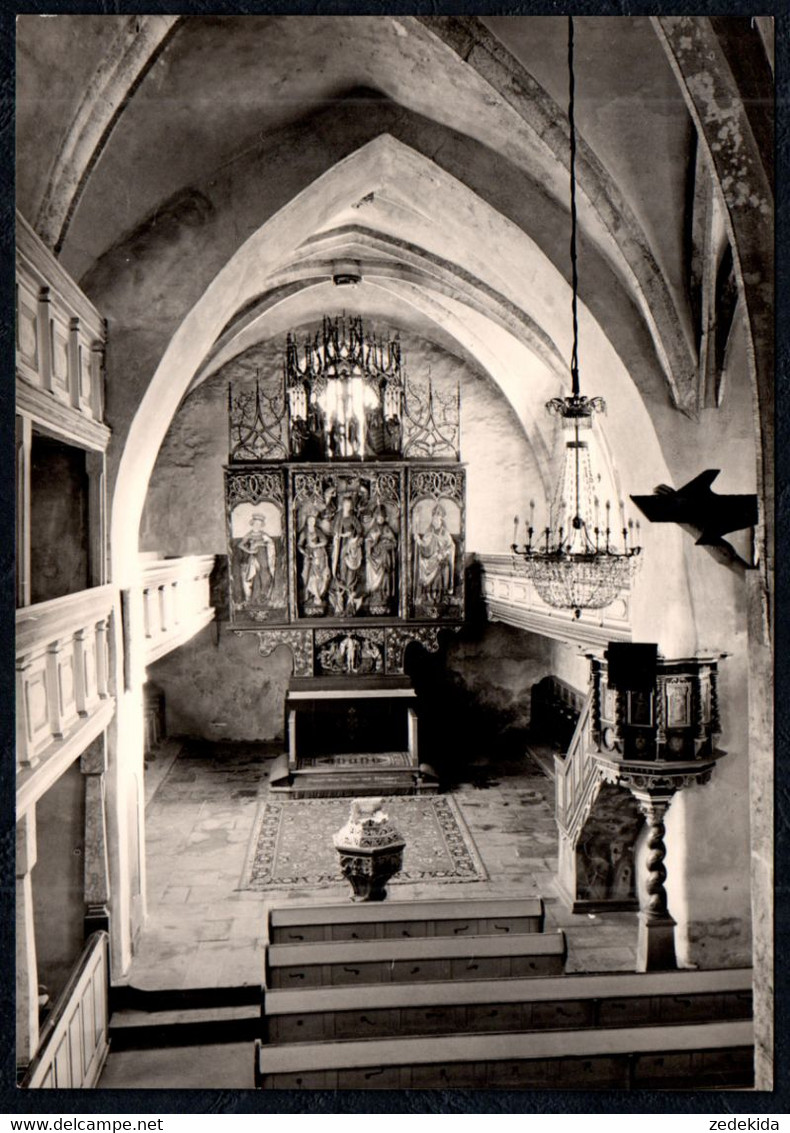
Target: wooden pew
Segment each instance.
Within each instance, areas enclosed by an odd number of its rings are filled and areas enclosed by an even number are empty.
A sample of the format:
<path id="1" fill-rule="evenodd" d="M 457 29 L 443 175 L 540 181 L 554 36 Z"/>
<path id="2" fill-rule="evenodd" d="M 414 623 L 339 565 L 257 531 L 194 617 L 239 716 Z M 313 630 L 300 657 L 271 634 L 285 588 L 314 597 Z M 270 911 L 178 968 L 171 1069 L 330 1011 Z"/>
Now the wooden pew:
<path id="1" fill-rule="evenodd" d="M 711 971 L 683 971 L 643 974 L 567 975 L 557 978 L 459 981 L 316 988 L 306 991 L 268 991 L 265 1002 L 264 1040 L 273 1043 L 336 1041 L 394 1036 L 617 1027 L 750 1019 L 752 1015 L 752 969 Z"/>
<path id="2" fill-rule="evenodd" d="M 266 1089 L 324 1089 L 523 1088 L 579 1089 L 716 1088 L 749 1087 L 753 1081 L 753 1029 L 750 1021 L 690 1025 L 467 1035 L 408 1037 L 329 1043 L 305 1043 L 281 1046 L 256 1044 L 256 1086 Z"/>
<path id="3" fill-rule="evenodd" d="M 267 941 L 272 944 L 292 944 L 325 941 L 402 938 L 407 937 L 504 935 L 542 932 L 544 923 L 543 901 L 539 899 L 458 900 L 443 899 L 432 901 L 391 901 L 381 904 L 348 903 L 319 906 L 287 906 L 270 908 L 267 917 Z"/>
<path id="4" fill-rule="evenodd" d="M 276 989 L 358 985 L 394 982 L 400 983 L 445 980 L 491 979 L 542 976 L 562 973 L 567 950 L 563 933 L 549 935 L 535 934 L 491 936 L 429 937 L 351 941 L 314 942 L 303 944 L 270 944 L 266 950 L 265 988 Z"/>

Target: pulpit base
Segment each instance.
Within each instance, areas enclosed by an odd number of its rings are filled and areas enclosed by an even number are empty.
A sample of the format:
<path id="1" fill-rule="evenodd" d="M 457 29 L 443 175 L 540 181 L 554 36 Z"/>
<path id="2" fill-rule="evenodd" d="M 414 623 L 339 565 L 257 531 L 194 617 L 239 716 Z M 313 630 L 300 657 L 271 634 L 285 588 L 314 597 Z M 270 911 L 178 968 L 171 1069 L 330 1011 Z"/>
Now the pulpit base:
<path id="1" fill-rule="evenodd" d="M 637 971 L 645 972 L 674 970 L 678 968 L 675 947 L 675 929 L 676 923 L 672 917 L 652 919 L 645 913 L 639 913 L 639 930 L 637 946 Z"/>

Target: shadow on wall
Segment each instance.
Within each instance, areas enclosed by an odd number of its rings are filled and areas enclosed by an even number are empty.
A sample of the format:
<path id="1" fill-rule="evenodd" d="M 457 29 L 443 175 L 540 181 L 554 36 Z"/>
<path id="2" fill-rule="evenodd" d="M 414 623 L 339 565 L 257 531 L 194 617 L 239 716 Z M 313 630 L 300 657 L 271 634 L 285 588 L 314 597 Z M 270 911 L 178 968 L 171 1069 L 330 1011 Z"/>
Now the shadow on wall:
<path id="1" fill-rule="evenodd" d="M 471 570 L 467 572 L 468 620 L 459 633 L 443 635 L 439 651 L 433 655 L 416 646 L 408 650 L 406 665 L 419 697 L 420 756 L 434 766 L 447 786 L 464 778 L 485 779 L 486 766 L 512 761 L 523 763 L 530 720 L 532 686 L 551 671 L 552 642 L 512 627 L 486 622 L 475 576 Z"/>

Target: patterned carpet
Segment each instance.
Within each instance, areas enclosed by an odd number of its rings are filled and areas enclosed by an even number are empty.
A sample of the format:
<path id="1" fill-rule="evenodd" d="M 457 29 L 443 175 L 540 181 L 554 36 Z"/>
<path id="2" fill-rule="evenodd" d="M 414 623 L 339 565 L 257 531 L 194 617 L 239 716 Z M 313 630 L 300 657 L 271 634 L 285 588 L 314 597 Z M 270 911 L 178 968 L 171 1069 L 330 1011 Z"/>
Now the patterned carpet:
<path id="1" fill-rule="evenodd" d="M 270 797 L 265 802 L 255 824 L 248 858 L 240 888 L 261 891 L 346 884 L 339 870 L 331 835 L 344 825 L 349 815 L 351 800 L 347 798 L 306 799 L 274 799 Z M 404 868 L 389 884 L 404 884 L 425 881 L 463 882 L 486 880 L 488 876 L 456 802 L 449 796 L 428 797 L 396 796 L 385 800 L 384 808 L 405 838 Z"/>

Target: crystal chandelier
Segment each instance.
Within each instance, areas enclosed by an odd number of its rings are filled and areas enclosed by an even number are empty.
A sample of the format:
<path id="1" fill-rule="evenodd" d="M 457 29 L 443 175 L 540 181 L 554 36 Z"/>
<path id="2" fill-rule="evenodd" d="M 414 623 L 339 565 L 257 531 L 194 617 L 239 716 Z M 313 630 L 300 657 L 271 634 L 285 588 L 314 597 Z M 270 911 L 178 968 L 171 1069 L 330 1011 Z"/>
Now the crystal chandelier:
<path id="1" fill-rule="evenodd" d="M 578 364 L 578 281 L 576 235 L 577 222 L 575 165 L 576 145 L 574 113 L 573 19 L 569 17 L 568 55 L 569 73 L 570 191 L 573 346 L 571 360 L 572 395 L 564 398 L 554 398 L 547 403 L 548 412 L 561 418 L 566 438 L 563 470 L 557 486 L 548 526 L 539 533 L 535 545 L 534 501 L 530 501 L 530 518 L 526 525 L 526 542 L 522 547 L 517 544 L 519 520 L 515 517 L 512 550 L 517 557 L 520 569 L 532 582 L 543 601 L 555 608 L 572 609 L 578 619 L 583 609 L 598 609 L 609 605 L 630 583 L 640 550 L 634 543 L 632 521 L 626 523 L 624 505 L 620 502 L 621 538 L 614 542 L 610 501 L 606 502 L 602 513 L 595 492 L 588 440 L 582 438 L 583 432 L 592 430 L 593 415 L 605 411 L 605 401 L 601 397 L 586 398 L 580 391 Z"/>

